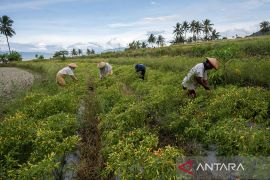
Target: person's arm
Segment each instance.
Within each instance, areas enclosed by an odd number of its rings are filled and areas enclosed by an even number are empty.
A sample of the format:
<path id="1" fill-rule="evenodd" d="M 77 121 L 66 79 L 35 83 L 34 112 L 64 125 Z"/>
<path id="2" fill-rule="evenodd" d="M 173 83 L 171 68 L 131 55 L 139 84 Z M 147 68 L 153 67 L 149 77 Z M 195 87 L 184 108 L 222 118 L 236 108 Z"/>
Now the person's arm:
<path id="1" fill-rule="evenodd" d="M 207 80 L 203 80 L 203 78 L 201 77 L 195 77 L 196 81 L 206 89 L 206 90 L 210 90 L 210 88 L 208 84 L 208 81 Z"/>
<path id="2" fill-rule="evenodd" d="M 77 77 L 75 75 L 71 75 L 71 78 L 76 81 L 78 81 Z"/>
<path id="3" fill-rule="evenodd" d="M 99 78 L 102 79 L 103 77 L 103 75 L 100 69 L 99 74 Z"/>
<path id="4" fill-rule="evenodd" d="M 208 80 L 203 79 L 204 84 L 206 84 L 209 88 Z"/>

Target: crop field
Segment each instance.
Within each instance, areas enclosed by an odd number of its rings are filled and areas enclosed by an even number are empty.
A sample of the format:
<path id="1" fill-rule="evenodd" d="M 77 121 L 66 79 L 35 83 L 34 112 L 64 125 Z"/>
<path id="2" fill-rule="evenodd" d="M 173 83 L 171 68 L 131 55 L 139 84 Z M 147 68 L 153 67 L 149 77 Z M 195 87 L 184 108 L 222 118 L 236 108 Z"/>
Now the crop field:
<path id="1" fill-rule="evenodd" d="M 207 45 L 186 46 L 192 48 L 188 54 L 169 55 L 173 51 L 178 52 L 178 47 L 172 47 L 165 49 L 163 53 L 159 55 L 150 54 L 134 56 L 120 54 L 111 54 L 97 56 L 90 58 L 76 58 L 63 61 L 53 60 L 22 62 L 9 65 L 41 73 L 41 78 L 34 82 L 33 87 L 3 107 L 4 116 L 0 123 L 0 177 L 6 179 L 48 179 L 61 178 L 63 169 L 63 158 L 76 150 L 80 151 L 80 162 L 74 167 L 78 178 L 83 179 L 87 177 L 104 179 L 116 177 L 123 179 L 177 179 L 176 159 L 186 156 L 205 156 L 210 148 L 218 155 L 227 156 L 237 155 L 250 156 L 269 156 L 270 152 L 270 53 L 269 37 L 262 39 L 240 41 L 235 45 L 230 41 L 221 45 L 211 45 L 211 49 L 204 49 Z M 200 86 L 197 90 L 198 96 L 194 99 L 187 97 L 186 92 L 182 90 L 181 83 L 184 77 L 193 66 L 203 61 L 206 55 L 210 55 L 220 58 L 221 68 L 217 71 L 210 71 L 208 75 L 212 89 L 209 93 Z M 75 72 L 79 80 L 78 82 L 67 81 L 68 86 L 64 88 L 58 87 L 55 83 L 55 76 L 58 70 L 71 62 L 75 62 L 79 65 Z M 101 61 L 106 61 L 113 65 L 114 74 L 99 81 L 97 63 Z M 138 78 L 134 68 L 135 63 L 142 63 L 146 65 L 146 77 L 144 81 Z M 201 54 L 193 55 L 195 50 Z"/>

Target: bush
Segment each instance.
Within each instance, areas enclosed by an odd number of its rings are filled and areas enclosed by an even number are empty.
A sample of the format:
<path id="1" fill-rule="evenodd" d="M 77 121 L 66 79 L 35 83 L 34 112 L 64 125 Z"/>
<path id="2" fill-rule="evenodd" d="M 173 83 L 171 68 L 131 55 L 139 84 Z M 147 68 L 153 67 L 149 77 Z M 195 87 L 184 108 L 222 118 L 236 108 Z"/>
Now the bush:
<path id="1" fill-rule="evenodd" d="M 8 62 L 9 61 L 22 61 L 22 59 L 21 54 L 15 51 L 12 51 L 11 53 L 7 55 Z"/>
<path id="2" fill-rule="evenodd" d="M 0 54 L 0 63 L 7 63 L 8 59 L 8 55 L 6 54 Z"/>

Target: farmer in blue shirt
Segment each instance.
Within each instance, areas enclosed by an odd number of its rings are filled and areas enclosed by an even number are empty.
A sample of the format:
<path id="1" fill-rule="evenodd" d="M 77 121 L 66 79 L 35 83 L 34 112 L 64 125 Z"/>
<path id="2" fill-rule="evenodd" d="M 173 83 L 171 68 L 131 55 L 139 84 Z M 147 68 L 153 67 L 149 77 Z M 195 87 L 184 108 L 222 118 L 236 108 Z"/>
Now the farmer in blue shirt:
<path id="1" fill-rule="evenodd" d="M 136 64 L 135 67 L 136 73 L 139 73 L 141 75 L 139 77 L 144 80 L 145 72 L 146 72 L 146 68 L 144 64 Z"/>

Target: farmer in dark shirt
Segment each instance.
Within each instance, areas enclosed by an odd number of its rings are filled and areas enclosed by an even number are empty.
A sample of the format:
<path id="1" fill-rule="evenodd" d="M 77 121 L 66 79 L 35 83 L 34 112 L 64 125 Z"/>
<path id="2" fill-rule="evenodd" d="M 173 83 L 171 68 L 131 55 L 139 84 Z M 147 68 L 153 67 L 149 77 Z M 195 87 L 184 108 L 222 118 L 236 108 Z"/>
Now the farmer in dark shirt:
<path id="1" fill-rule="evenodd" d="M 135 67 L 136 73 L 139 73 L 140 76 L 139 77 L 144 80 L 145 72 L 146 72 L 146 68 L 144 64 L 136 64 Z"/>

